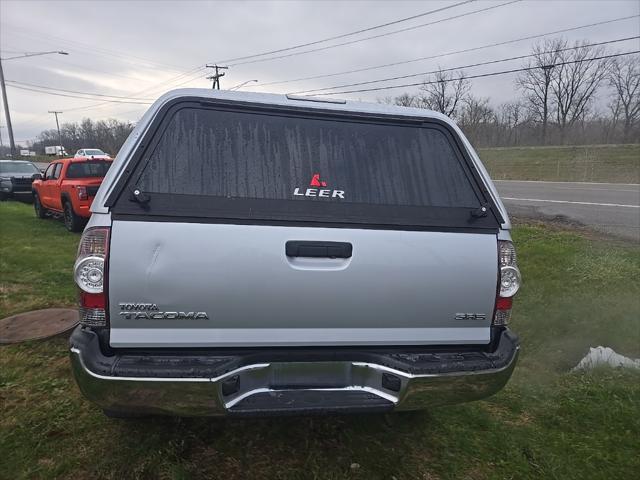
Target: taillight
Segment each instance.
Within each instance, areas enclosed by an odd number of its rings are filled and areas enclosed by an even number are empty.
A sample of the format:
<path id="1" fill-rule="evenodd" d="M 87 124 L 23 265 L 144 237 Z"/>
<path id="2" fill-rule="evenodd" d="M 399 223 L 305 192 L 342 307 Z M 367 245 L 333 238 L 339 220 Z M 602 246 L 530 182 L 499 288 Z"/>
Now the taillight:
<path id="1" fill-rule="evenodd" d="M 76 187 L 78 198 L 81 200 L 86 200 L 88 199 L 88 195 L 87 188 L 83 186 L 79 186 L 77 187 Z"/>
<path id="2" fill-rule="evenodd" d="M 498 291 L 495 304 L 495 311 L 493 321 L 493 325 L 507 325 L 510 319 L 513 300 L 513 296 L 518 292 L 521 284 L 521 275 L 517 266 L 516 251 L 511 241 L 498 241 L 499 280 Z"/>
<path id="3" fill-rule="evenodd" d="M 106 281 L 106 265 L 108 254 L 109 227 L 95 227 L 87 230 L 82 235 L 74 268 L 74 279 L 80 290 L 80 323 L 87 326 L 98 327 L 106 327 L 106 296 L 104 288 Z"/>

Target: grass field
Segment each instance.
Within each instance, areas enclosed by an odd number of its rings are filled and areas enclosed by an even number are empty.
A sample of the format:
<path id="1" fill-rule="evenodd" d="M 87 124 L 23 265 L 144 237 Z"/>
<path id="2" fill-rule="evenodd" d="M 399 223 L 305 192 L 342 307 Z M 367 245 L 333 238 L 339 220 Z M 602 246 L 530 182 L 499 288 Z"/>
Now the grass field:
<path id="1" fill-rule="evenodd" d="M 584 373 L 568 372 L 592 346 L 606 345 L 625 355 L 640 357 L 640 250 L 637 246 L 586 237 L 548 225 L 521 225 L 513 231 L 525 284 L 516 302 L 512 326 L 522 337 L 522 354 L 513 378 L 504 390 L 488 400 L 411 414 L 242 420 L 161 418 L 121 421 L 108 419 L 82 398 L 70 375 L 64 338 L 0 348 L 0 478 L 92 478 L 349 479 L 612 479 L 635 478 L 640 467 L 640 373 L 607 369 Z M 74 303 L 71 266 L 79 235 L 68 234 L 59 221 L 35 219 L 29 205 L 0 203 L 0 273 L 2 293 L 0 317 L 26 309 Z"/>
<path id="2" fill-rule="evenodd" d="M 508 179 L 513 180 L 532 180 L 625 183 L 640 183 L 640 144 L 633 145 L 610 145 L 530 147 L 498 148 L 479 149 L 478 153 L 494 180 Z"/>

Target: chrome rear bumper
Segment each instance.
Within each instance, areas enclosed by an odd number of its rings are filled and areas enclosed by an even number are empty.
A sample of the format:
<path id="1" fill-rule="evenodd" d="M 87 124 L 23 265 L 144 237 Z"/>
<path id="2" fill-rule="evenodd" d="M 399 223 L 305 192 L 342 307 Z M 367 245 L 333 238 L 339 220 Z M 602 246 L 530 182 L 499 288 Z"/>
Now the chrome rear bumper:
<path id="1" fill-rule="evenodd" d="M 113 357 L 102 357 L 96 334 L 78 327 L 71 338 L 70 356 L 74 375 L 81 390 L 86 397 L 103 409 L 117 412 L 187 416 L 230 415 L 275 415 L 293 413 L 305 413 L 412 410 L 433 406 L 471 401 L 490 396 L 502 388 L 510 377 L 515 366 L 519 348 L 516 336 L 507 331 L 502 333 L 495 354 L 480 355 L 474 354 L 471 360 L 461 353 L 452 362 L 450 353 L 436 355 L 447 359 L 442 372 L 415 373 L 415 368 L 402 369 L 387 365 L 382 354 L 380 362 L 354 360 L 358 352 L 349 351 L 348 359 L 297 361 L 283 361 L 280 355 L 276 361 L 249 363 L 232 368 L 216 375 L 193 376 L 199 368 L 190 368 L 177 374 L 175 357 L 137 355 L 134 361 L 114 361 Z M 428 367 L 434 369 L 433 359 Z M 167 373 L 162 377 L 163 367 Z M 136 375 L 124 376 L 128 372 Z"/>

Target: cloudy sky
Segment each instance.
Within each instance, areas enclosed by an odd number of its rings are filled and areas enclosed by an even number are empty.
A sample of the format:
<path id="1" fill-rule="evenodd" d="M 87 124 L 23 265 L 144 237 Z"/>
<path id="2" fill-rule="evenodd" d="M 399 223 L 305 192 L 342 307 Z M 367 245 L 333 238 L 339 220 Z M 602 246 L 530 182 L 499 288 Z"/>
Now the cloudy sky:
<path id="1" fill-rule="evenodd" d="M 527 54 L 536 39 L 384 67 L 379 66 L 458 51 L 630 16 L 636 17 L 563 33 L 568 40 L 610 41 L 640 34 L 640 0 L 561 1 L 505 0 L 450 1 L 194 1 L 48 1 L 44 2 L 0 0 L 0 48 L 16 141 L 32 139 L 43 129 L 56 127 L 49 110 L 62 110 L 61 121 L 75 121 L 86 117 L 137 120 L 154 98 L 177 86 L 210 88 L 204 64 L 220 62 L 231 66 L 222 80 L 222 88 L 231 88 L 246 81 L 259 80 L 241 87 L 248 90 L 282 93 L 304 91 L 431 71 L 439 67 L 450 68 Z M 513 87 L 514 74 L 473 80 L 473 94 L 490 97 L 494 105 L 513 99 L 517 93 Z M 273 54 L 236 60 L 245 57 L 314 42 L 414 16 L 418 17 L 334 40 Z M 379 91 L 342 94 L 338 97 L 372 101 L 416 89 L 409 87 Z M 465 69 L 467 76 L 519 67 L 523 60 Z M 333 90 L 340 91 L 419 82 L 421 76 Z M 637 39 L 607 45 L 611 51 L 640 50 Z M 20 53 L 63 50 L 70 55 L 49 55 L 8 60 Z M 272 83 L 370 68 L 364 71 L 282 83 Z M 0 130 L 6 143 L 6 127 Z M 350 42 L 334 48 L 325 47 Z"/>

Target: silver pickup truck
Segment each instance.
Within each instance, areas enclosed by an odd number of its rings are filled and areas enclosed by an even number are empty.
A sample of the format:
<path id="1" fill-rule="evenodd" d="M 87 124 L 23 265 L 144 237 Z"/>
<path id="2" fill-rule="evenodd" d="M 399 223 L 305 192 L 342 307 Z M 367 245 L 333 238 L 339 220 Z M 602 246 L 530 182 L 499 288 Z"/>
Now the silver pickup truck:
<path id="1" fill-rule="evenodd" d="M 111 416 L 165 415 L 267 415 L 297 413 L 410 410 L 483 398 L 503 388 L 514 368 L 519 348 L 517 337 L 508 329 L 512 299 L 521 284 L 507 214 L 487 173 L 469 142 L 451 120 L 431 111 L 384 105 L 264 94 L 182 88 L 164 95 L 148 110 L 122 148 L 92 204 L 92 216 L 82 236 L 73 274 L 80 291 L 80 325 L 70 338 L 70 357 L 75 378 L 84 395 Z"/>

